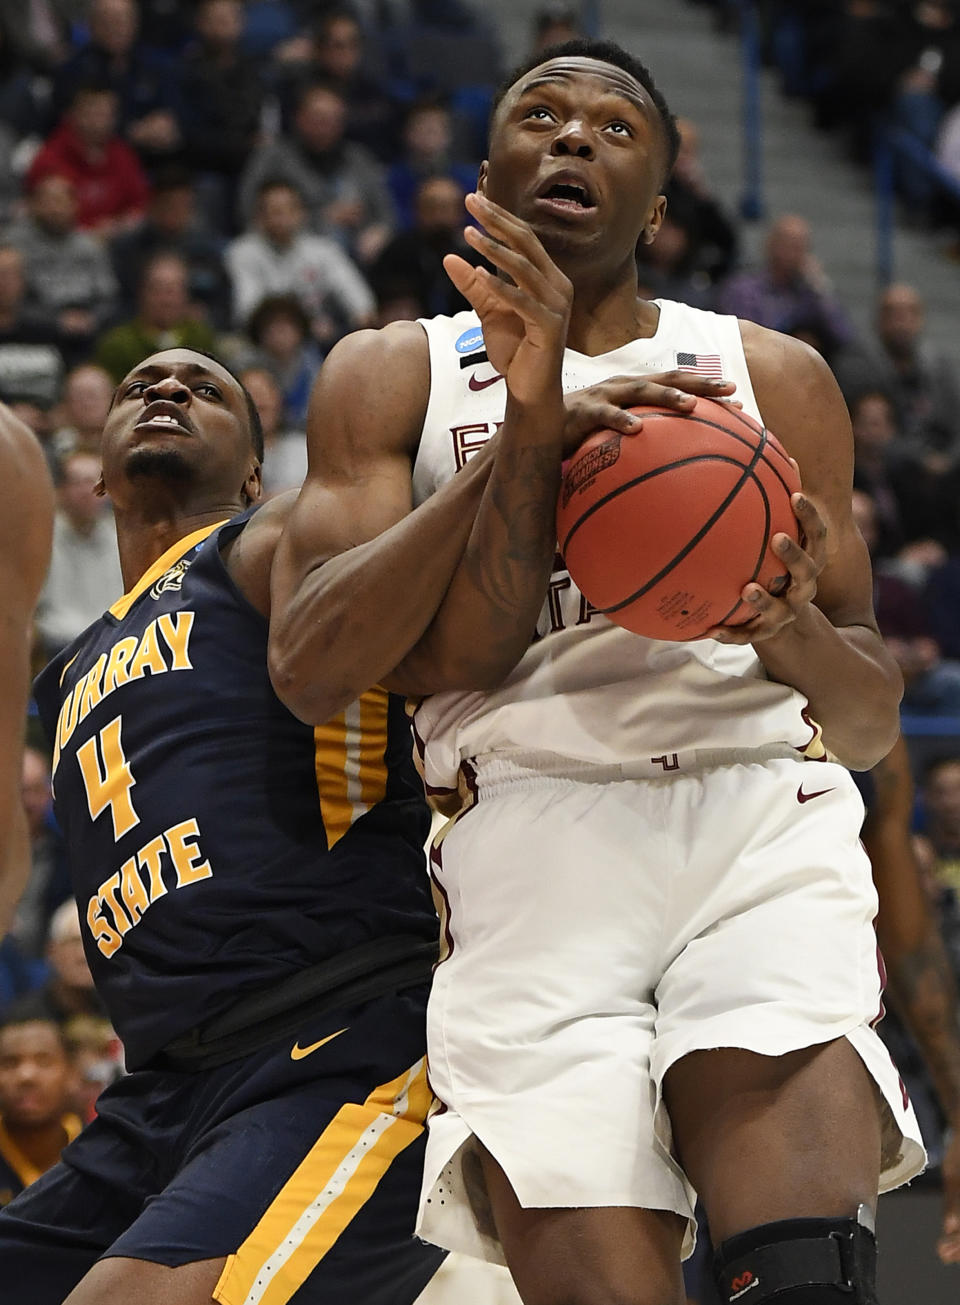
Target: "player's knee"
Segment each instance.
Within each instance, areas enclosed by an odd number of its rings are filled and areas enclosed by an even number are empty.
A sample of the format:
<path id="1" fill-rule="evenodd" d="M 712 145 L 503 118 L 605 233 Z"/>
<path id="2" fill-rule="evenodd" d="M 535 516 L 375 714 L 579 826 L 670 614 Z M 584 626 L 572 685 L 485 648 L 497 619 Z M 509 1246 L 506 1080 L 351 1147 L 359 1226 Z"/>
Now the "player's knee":
<path id="1" fill-rule="evenodd" d="M 770 1300 L 779 1305 L 876 1305 L 876 1243 L 872 1228 L 867 1226 L 868 1212 L 864 1211 L 861 1218 L 785 1220 L 758 1227 L 724 1241 L 716 1252 L 714 1270 L 721 1301 L 726 1305 L 763 1305 Z"/>

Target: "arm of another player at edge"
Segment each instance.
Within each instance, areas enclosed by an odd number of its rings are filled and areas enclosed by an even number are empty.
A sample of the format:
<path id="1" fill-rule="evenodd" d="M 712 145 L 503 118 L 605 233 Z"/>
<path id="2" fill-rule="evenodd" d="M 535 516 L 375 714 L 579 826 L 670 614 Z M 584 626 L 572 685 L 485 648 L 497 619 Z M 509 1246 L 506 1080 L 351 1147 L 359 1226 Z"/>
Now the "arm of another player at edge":
<path id="1" fill-rule="evenodd" d="M 889 755 L 873 769 L 875 797 L 862 832 L 862 841 L 870 859 L 879 900 L 877 932 L 888 975 L 888 994 L 913 1036 L 927 1064 L 944 1114 L 954 1135 L 954 1142 L 944 1161 L 945 1228 L 940 1250 L 943 1259 L 960 1260 L 960 1015 L 956 983 L 940 932 L 926 896 L 910 833 L 914 791 L 906 745 L 900 737 Z"/>
<path id="2" fill-rule="evenodd" d="M 429 389 L 429 363 L 426 339 L 421 327 L 405 322 L 378 332 L 360 331 L 341 342 L 325 361 L 312 396 L 308 424 L 309 471 L 277 547 L 271 577 L 270 674 L 277 694 L 300 719 L 321 724 L 376 682 L 404 692 L 409 688 L 390 675 L 420 641 L 442 601 L 467 542 L 492 462 L 494 440 L 443 488 L 412 513 L 411 466 L 424 417 Z M 442 666 L 421 670 L 431 692 L 444 686 Z"/>
<path id="3" fill-rule="evenodd" d="M 872 571 L 868 552 L 852 517 L 853 441 L 847 408 L 832 373 L 821 357 L 803 343 L 748 323 L 740 324 L 755 395 L 764 421 L 799 464 L 803 488 L 819 509 L 827 524 L 827 561 L 818 578 L 815 602 L 804 607 L 798 618 L 773 637 L 755 642 L 756 652 L 772 679 L 791 685 L 807 697 L 812 717 L 822 726 L 825 744 L 842 762 L 856 769 L 868 769 L 889 752 L 899 732 L 898 707 L 903 688 L 898 667 L 882 643 L 873 611 Z"/>
<path id="4" fill-rule="evenodd" d="M 30 871 L 29 843 L 21 798 L 23 744 L 30 687 L 30 648 L 34 608 L 49 566 L 53 512 L 53 491 L 46 462 L 33 434 L 0 403 L 0 476 L 7 492 L 7 504 L 0 518 L 0 684 L 4 685 L 0 700 L 0 936 L 6 932 Z"/>

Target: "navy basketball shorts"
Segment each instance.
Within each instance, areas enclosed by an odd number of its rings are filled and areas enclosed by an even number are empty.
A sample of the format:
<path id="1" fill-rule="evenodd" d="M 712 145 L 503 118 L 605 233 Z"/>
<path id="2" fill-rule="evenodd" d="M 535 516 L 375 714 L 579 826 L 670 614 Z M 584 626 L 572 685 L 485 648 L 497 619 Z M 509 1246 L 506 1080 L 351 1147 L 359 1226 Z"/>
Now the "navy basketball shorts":
<path id="1" fill-rule="evenodd" d="M 99 1258 L 120 1256 L 175 1266 L 204 1259 L 227 1258 L 213 1298 L 224 1305 L 319 1305 L 342 1299 L 372 1305 L 409 1305 L 433 1275 L 444 1254 L 413 1237 L 422 1170 L 425 1118 L 432 1098 L 426 1080 L 424 1014 L 427 990 L 426 985 L 307 1020 L 295 1035 L 217 1069 L 188 1073 L 142 1069 L 107 1089 L 98 1101 L 98 1116 L 64 1152 L 60 1162 L 0 1213 L 0 1282 L 15 1283 L 30 1305 L 59 1305 Z"/>

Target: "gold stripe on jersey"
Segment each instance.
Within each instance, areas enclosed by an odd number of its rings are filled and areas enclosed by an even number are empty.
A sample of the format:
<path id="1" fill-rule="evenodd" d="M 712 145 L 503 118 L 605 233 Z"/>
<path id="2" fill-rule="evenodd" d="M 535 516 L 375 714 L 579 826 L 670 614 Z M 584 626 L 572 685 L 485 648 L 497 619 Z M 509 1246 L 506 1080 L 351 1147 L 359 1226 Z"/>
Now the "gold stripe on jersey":
<path id="1" fill-rule="evenodd" d="M 315 729 L 315 770 L 322 817 L 329 847 L 333 846 L 348 830 L 352 824 L 385 797 L 387 784 L 386 756 L 389 700 L 387 691 L 378 686 L 364 694 L 333 719 Z"/>
<path id="2" fill-rule="evenodd" d="M 123 620 L 139 597 L 191 549 L 205 539 L 229 519 L 225 519 L 191 533 L 173 545 L 141 576 L 132 589 L 121 597 L 109 610 L 116 619 Z"/>
<path id="3" fill-rule="evenodd" d="M 433 1098 L 427 1082 L 425 1057 L 407 1071 L 373 1091 L 363 1102 L 343 1105 L 237 1251 L 229 1256 L 212 1297 L 223 1305 L 287 1305 L 360 1210 L 370 1200 L 394 1159 L 421 1134 Z"/>

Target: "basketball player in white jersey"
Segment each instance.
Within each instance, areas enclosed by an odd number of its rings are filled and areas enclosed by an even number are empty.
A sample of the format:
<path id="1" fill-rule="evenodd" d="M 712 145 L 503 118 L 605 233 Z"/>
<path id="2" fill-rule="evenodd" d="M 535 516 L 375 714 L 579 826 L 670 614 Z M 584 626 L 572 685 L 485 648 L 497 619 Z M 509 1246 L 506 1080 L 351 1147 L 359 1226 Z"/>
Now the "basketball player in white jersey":
<path id="1" fill-rule="evenodd" d="M 326 362 L 311 406 L 311 469 L 274 564 L 271 664 L 277 691 L 303 720 L 322 721 L 375 679 L 422 699 L 413 724 L 429 790 L 461 809 L 431 853 L 446 942 L 429 1009 L 431 1079 L 438 1098 L 427 1156 L 420 1234 L 443 1245 L 509 1264 L 525 1305 L 675 1305 L 682 1297 L 678 1258 L 689 1245 L 695 1190 L 708 1209 L 722 1299 L 756 1305 L 874 1305 L 876 1193 L 912 1177 L 924 1164 L 916 1122 L 895 1070 L 871 1027 L 881 1009 L 870 870 L 857 838 L 863 808 L 845 766 L 871 767 L 897 738 L 900 678 L 875 629 L 868 556 L 851 518 L 852 440 L 844 403 L 825 364 L 805 346 L 757 327 L 674 304 L 638 300 L 634 246 L 655 236 L 665 211 L 661 188 L 676 151 L 676 126 L 645 68 L 616 46 L 585 42 L 555 48 L 520 70 L 497 103 L 472 214 L 483 226 L 466 237 L 502 274 L 496 278 L 451 256 L 446 270 L 477 311 L 351 337 Z M 689 394 L 731 395 L 772 428 L 798 462 L 805 490 L 793 500 L 805 543 L 774 537 L 791 582 L 779 597 L 748 585 L 751 621 L 684 644 L 641 640 L 594 613 L 555 557 L 554 512 L 562 462 L 592 418 L 643 439 L 619 405 L 665 401 L 683 411 Z M 728 385 L 708 385 L 696 368 L 718 358 Z"/>
<path id="2" fill-rule="evenodd" d="M 0 482 L 4 489 L 4 508 L 0 516 L 0 737 L 0 938 L 6 931 L 30 870 L 27 827 L 21 799 L 22 753 L 30 680 L 30 654 L 34 609 L 47 572 L 50 556 L 53 518 L 53 488 L 46 462 L 34 434 L 4 405 L 0 403 Z"/>

